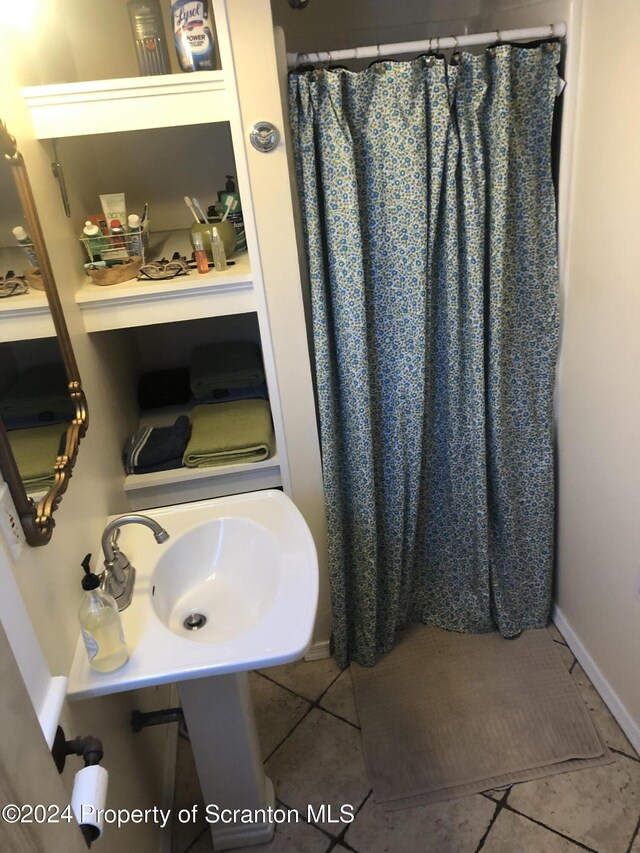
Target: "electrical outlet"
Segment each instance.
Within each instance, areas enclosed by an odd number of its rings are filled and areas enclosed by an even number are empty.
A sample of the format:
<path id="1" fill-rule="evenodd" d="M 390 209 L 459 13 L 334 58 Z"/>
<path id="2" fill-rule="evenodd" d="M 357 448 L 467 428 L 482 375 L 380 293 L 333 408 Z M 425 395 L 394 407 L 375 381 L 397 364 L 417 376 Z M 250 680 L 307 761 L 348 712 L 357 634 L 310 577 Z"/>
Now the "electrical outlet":
<path id="1" fill-rule="evenodd" d="M 7 485 L 5 482 L 0 485 L 0 529 L 14 559 L 18 559 L 22 550 L 25 539 L 21 524 Z"/>

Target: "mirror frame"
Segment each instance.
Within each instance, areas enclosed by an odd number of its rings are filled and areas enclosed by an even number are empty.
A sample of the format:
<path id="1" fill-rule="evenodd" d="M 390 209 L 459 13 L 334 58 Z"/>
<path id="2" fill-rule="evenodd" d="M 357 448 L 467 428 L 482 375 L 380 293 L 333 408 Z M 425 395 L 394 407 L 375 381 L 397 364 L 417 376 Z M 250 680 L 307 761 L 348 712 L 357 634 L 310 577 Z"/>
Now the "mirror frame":
<path id="1" fill-rule="evenodd" d="M 75 407 L 75 417 L 67 429 L 65 451 L 55 459 L 54 467 L 54 483 L 37 505 L 26 493 L 15 461 L 4 425 L 0 419 L 0 472 L 8 486 L 28 544 L 32 546 L 41 546 L 49 543 L 55 524 L 53 516 L 68 485 L 76 459 L 81 438 L 85 435 L 88 425 L 88 409 L 74 353 L 69 336 L 24 160 L 18 149 L 16 140 L 8 131 L 4 123 L 0 120 L 0 149 L 11 168 L 26 223 L 38 258 L 40 271 L 58 342 L 68 378 L 69 395 Z"/>

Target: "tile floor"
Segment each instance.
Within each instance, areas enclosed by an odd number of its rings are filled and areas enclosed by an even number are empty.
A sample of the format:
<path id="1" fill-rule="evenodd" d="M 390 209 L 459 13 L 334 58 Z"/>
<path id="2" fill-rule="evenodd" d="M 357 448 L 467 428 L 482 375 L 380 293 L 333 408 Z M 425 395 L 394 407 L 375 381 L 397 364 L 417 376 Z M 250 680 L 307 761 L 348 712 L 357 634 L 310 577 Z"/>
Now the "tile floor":
<path id="1" fill-rule="evenodd" d="M 550 777 L 439 804 L 385 813 L 373 800 L 363 760 L 357 714 L 348 670 L 340 673 L 332 659 L 309 663 L 301 662 L 252 673 L 250 679 L 266 772 L 275 784 L 279 806 L 298 810 L 300 821 L 278 824 L 274 840 L 268 845 L 242 849 L 270 853 L 321 853 L 351 851 L 358 853 L 530 853 L 578 853 L 585 850 L 600 853 L 640 853 L 640 760 L 556 629 L 551 626 L 552 637 L 615 760 L 613 764 Z M 202 802 L 188 741 L 179 739 L 175 810 Z M 201 823 L 173 826 L 172 853 L 209 853 L 212 849 L 210 832 L 202 817 Z M 333 823 L 326 812 L 309 822 L 308 805 L 332 804 Z M 350 823 L 339 822 L 341 804 L 352 804 L 356 818 Z"/>

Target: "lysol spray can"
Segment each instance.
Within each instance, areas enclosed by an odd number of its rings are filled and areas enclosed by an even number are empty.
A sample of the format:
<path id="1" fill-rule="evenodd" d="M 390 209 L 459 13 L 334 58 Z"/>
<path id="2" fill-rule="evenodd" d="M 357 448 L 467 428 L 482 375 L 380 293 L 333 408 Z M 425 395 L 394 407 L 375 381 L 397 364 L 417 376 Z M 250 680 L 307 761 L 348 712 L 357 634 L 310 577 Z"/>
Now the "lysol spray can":
<path id="1" fill-rule="evenodd" d="M 207 0 L 173 0 L 171 4 L 171 13 L 175 44 L 180 67 L 184 71 L 211 70 L 216 68 L 215 50 L 210 13 Z"/>

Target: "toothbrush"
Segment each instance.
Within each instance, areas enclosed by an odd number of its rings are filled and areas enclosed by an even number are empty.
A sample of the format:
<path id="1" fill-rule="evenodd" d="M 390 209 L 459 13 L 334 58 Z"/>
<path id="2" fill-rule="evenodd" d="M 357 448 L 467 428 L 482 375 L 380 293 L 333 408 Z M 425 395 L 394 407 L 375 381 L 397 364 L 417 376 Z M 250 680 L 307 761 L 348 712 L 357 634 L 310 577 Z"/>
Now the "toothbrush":
<path id="1" fill-rule="evenodd" d="M 185 203 L 192 213 L 196 222 L 200 224 L 201 221 L 197 214 L 195 210 L 192 202 L 190 198 L 185 195 L 184 198 Z M 206 217 L 204 221 L 206 225 Z"/>
<path id="2" fill-rule="evenodd" d="M 230 212 L 235 208 L 237 204 L 237 200 L 231 196 L 227 196 L 226 208 L 224 214 L 221 221 L 225 222 Z"/>
<path id="3" fill-rule="evenodd" d="M 202 218 L 204 223 L 207 223 L 207 218 L 203 211 L 202 207 L 201 207 L 197 198 L 193 196 L 192 200 L 193 204 Z"/>

